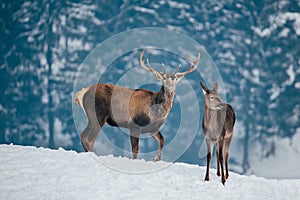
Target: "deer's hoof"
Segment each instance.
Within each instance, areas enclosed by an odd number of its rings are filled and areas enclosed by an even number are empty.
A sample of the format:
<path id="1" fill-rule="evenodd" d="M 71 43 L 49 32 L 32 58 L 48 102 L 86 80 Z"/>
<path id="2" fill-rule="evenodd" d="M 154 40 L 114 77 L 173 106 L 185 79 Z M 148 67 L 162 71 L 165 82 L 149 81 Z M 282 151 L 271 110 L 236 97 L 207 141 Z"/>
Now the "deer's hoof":
<path id="1" fill-rule="evenodd" d="M 159 152 L 155 157 L 153 161 L 156 162 L 156 161 L 160 161 L 161 159 L 161 154 Z"/>
<path id="2" fill-rule="evenodd" d="M 205 181 L 209 181 L 209 176 L 206 176 L 204 180 Z"/>
<path id="3" fill-rule="evenodd" d="M 84 152 L 89 152 L 89 149 L 87 144 L 85 144 L 82 140 L 81 142 Z"/>
<path id="4" fill-rule="evenodd" d="M 225 177 L 222 177 L 222 183 L 224 186 L 226 181 Z"/>
<path id="5" fill-rule="evenodd" d="M 158 157 L 156 156 L 153 161 L 156 162 L 156 161 L 160 161 L 160 157 Z"/>

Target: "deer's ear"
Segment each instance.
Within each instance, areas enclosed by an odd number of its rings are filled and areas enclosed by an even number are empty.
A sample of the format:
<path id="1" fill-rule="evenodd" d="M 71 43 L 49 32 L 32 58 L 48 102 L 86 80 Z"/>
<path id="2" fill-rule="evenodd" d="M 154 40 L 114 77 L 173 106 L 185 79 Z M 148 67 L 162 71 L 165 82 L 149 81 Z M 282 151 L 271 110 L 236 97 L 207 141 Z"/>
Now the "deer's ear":
<path id="1" fill-rule="evenodd" d="M 207 93 L 203 88 L 202 91 L 205 96 Z"/>
<path id="2" fill-rule="evenodd" d="M 204 95 L 208 93 L 209 93 L 209 91 L 205 85 L 201 82 L 200 83 L 201 87 Z"/>
<path id="3" fill-rule="evenodd" d="M 218 84 L 216 83 L 214 83 L 213 86 L 213 90 L 217 92 L 218 88 Z"/>
<path id="4" fill-rule="evenodd" d="M 181 75 L 183 76 L 176 76 L 176 83 L 177 83 L 185 76 Z"/>

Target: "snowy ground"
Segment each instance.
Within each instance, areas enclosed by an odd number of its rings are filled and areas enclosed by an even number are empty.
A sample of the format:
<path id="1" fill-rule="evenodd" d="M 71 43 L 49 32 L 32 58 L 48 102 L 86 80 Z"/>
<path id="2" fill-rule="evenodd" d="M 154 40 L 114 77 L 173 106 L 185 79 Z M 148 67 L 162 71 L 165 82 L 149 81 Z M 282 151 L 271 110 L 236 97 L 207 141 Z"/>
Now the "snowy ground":
<path id="1" fill-rule="evenodd" d="M 215 174 L 217 170 L 211 170 L 211 182 L 204 182 L 205 167 L 180 163 L 152 162 L 146 162 L 142 160 L 133 160 L 125 158 L 118 158 L 111 156 L 97 156 L 93 153 L 77 153 L 73 151 L 66 151 L 62 149 L 57 150 L 53 150 L 42 148 L 7 145 L 0 145 L 0 199 L 103 199 L 107 200 L 112 199 L 189 199 L 291 199 L 300 199 L 300 180 L 269 180 L 252 176 L 243 176 L 233 173 L 231 173 L 228 181 L 225 186 L 222 185 L 219 178 Z M 136 171 L 140 173 L 132 173 Z"/>
<path id="2" fill-rule="evenodd" d="M 274 152 L 268 156 L 260 157 L 264 154 L 265 155 L 267 154 L 264 149 L 260 146 L 252 146 L 252 151 L 250 157 L 252 169 L 251 170 L 252 173 L 258 176 L 262 176 L 266 178 L 276 178 L 280 179 L 284 178 L 286 179 L 300 178 L 300 163 L 298 159 L 296 159 L 300 157 L 300 127 L 292 138 L 283 138 L 273 137 L 274 147 Z"/>

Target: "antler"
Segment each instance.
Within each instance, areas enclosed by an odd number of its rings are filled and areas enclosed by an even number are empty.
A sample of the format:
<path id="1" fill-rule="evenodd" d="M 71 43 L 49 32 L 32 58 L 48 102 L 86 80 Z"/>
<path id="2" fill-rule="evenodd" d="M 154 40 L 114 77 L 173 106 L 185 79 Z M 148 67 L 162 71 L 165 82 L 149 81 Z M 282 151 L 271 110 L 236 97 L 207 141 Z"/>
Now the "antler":
<path id="1" fill-rule="evenodd" d="M 159 79 L 162 79 L 161 73 L 152 68 L 150 64 L 148 58 L 147 61 L 147 66 L 145 65 L 143 59 L 144 51 L 144 49 L 140 55 L 140 63 L 143 68 L 148 71 L 152 72 L 155 76 L 156 77 Z"/>
<path id="2" fill-rule="evenodd" d="M 187 58 L 193 65 L 191 64 L 189 69 L 187 71 L 183 72 L 177 73 L 179 70 L 181 66 L 181 64 L 179 65 L 173 74 L 167 74 L 166 72 L 166 68 L 164 64 L 161 65 L 164 67 L 164 72 L 159 72 L 152 68 L 150 64 L 148 58 L 147 61 L 147 67 L 145 64 L 143 60 L 144 53 L 144 49 L 140 55 L 140 63 L 141 65 L 144 69 L 153 73 L 157 79 L 163 79 L 164 76 L 170 76 L 183 77 L 183 76 L 196 70 L 199 62 L 200 60 L 200 53 L 199 51 L 198 56 L 196 61 L 194 61 L 190 58 L 189 57 Z"/>
<path id="3" fill-rule="evenodd" d="M 179 65 L 179 66 L 175 71 L 174 75 L 177 76 L 183 76 L 196 70 L 198 66 L 198 64 L 200 60 L 200 53 L 199 51 L 198 56 L 196 61 L 194 61 L 190 58 L 188 57 L 187 59 L 195 65 L 193 65 L 191 64 L 189 69 L 188 70 L 184 72 L 178 73 L 177 72 L 179 69 L 181 65 Z"/>

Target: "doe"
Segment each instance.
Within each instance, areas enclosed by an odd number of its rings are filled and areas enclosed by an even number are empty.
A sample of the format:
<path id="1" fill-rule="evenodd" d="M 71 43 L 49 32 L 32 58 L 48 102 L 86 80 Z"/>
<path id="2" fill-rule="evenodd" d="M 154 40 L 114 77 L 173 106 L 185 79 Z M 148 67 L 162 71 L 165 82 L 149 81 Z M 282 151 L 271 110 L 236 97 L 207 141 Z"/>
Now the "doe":
<path id="1" fill-rule="evenodd" d="M 205 181 L 209 181 L 209 171 L 212 154 L 213 143 L 216 142 L 217 171 L 217 175 L 220 176 L 224 186 L 226 180 L 229 176 L 228 169 L 229 148 L 231 141 L 233 133 L 233 129 L 235 122 L 235 113 L 231 105 L 221 102 L 220 98 L 217 92 L 218 88 L 218 84 L 214 83 L 212 91 L 208 89 L 202 82 L 200 82 L 204 95 L 204 111 L 202 125 L 203 131 L 205 135 L 207 148 L 207 166 L 205 178 Z M 225 160 L 226 174 L 225 176 L 223 166 Z M 220 172 L 220 164 L 221 166 L 221 175 Z"/>

